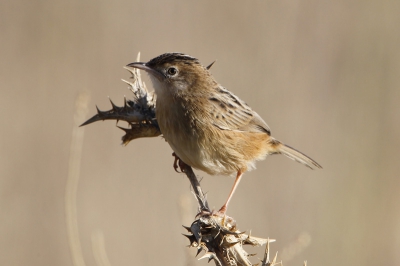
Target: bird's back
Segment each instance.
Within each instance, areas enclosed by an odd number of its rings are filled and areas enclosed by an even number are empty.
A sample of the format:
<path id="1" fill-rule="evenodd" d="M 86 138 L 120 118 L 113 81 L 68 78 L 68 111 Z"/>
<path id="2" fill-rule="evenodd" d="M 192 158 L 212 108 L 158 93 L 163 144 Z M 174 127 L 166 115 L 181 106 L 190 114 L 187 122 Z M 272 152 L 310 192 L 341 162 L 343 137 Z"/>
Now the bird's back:
<path id="1" fill-rule="evenodd" d="M 254 125 L 253 133 L 246 130 L 236 129 L 235 126 L 243 127 L 247 126 L 239 118 L 235 118 L 235 114 L 237 113 L 245 118 L 248 124 L 259 116 L 248 107 L 244 111 L 238 110 L 233 110 L 232 104 L 219 102 L 210 100 L 213 94 L 200 93 L 195 97 L 185 97 L 181 95 L 171 95 L 172 99 L 168 101 L 157 101 L 157 117 L 162 133 L 176 154 L 186 163 L 196 168 L 211 174 L 223 174 L 227 175 L 236 173 L 240 169 L 244 171 L 254 168 L 254 164 L 255 160 L 262 160 L 268 153 L 269 129 Z M 232 108 L 232 114 L 224 108 Z M 206 107 L 200 110 L 198 106 Z M 238 102 L 239 106 L 244 103 Z"/>

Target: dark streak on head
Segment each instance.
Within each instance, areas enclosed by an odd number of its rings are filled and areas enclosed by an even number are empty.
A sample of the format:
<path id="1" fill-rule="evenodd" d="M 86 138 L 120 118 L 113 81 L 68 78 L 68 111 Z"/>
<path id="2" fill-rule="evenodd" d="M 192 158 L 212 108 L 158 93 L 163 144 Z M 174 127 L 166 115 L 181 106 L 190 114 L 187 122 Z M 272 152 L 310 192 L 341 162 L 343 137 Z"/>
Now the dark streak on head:
<path id="1" fill-rule="evenodd" d="M 151 67 L 151 66 L 160 65 L 167 63 L 182 62 L 189 65 L 194 64 L 200 64 L 199 60 L 195 58 L 185 54 L 181 53 L 166 53 L 152 59 L 148 62 L 146 64 Z"/>

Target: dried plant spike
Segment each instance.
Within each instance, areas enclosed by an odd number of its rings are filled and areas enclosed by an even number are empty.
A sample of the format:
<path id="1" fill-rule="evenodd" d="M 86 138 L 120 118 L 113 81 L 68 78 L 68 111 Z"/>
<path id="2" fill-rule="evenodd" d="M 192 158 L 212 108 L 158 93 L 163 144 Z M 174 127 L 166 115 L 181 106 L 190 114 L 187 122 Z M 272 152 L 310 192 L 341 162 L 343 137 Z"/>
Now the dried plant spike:
<path id="1" fill-rule="evenodd" d="M 121 79 L 123 82 L 130 86 L 130 88 L 129 89 L 134 92 L 133 90 L 134 86 L 134 83 L 131 82 L 123 79 Z"/>
<path id="2" fill-rule="evenodd" d="M 181 225 L 189 232 L 191 232 L 191 228 L 187 226 Z"/>
<path id="3" fill-rule="evenodd" d="M 202 257 L 197 260 L 200 260 L 206 258 L 208 258 L 208 262 L 211 262 L 209 261 L 214 260 L 216 263 L 216 265 L 222 265 L 218 258 L 217 257 L 215 253 L 211 252 L 207 252 L 207 253 L 202 256 Z"/>
<path id="4" fill-rule="evenodd" d="M 270 254 L 269 243 L 271 242 L 270 239 L 267 239 L 266 247 L 263 260 L 260 262 L 262 262 L 262 266 L 271 266 L 278 265 L 278 264 L 282 265 L 282 262 L 276 262 L 278 253 L 277 251 L 272 261 L 270 261 Z"/>
<path id="5" fill-rule="evenodd" d="M 108 98 L 112 106 L 112 108 L 115 112 L 116 111 L 120 108 L 119 107 L 115 105 L 109 96 L 108 97 Z"/>
<path id="6" fill-rule="evenodd" d="M 122 81 L 128 84 L 129 88 L 133 93 L 133 99 L 128 101 L 124 95 L 124 105 L 120 107 L 115 104 L 111 99 L 109 99 L 113 109 L 106 111 L 101 111 L 96 105 L 97 114 L 82 124 L 81 126 L 87 125 L 94 122 L 107 120 L 126 121 L 131 126 L 131 130 L 128 132 L 124 129 L 123 129 L 127 134 L 123 138 L 123 142 L 125 145 L 134 139 L 144 137 L 152 137 L 161 135 L 155 115 L 156 102 L 156 98 L 154 94 L 148 92 L 144 84 L 141 80 L 139 70 L 126 67 L 123 68 L 127 69 L 132 75 L 133 81 L 129 81 L 122 79 Z M 152 126 L 144 128 L 136 127 L 133 125 L 140 125 L 144 123 Z"/>
<path id="7" fill-rule="evenodd" d="M 277 251 L 272 262 L 271 261 L 271 265 L 275 265 L 276 263 L 278 252 L 279 251 Z"/>
<path id="8" fill-rule="evenodd" d="M 125 94 L 124 97 L 124 108 L 123 106 L 124 110 L 126 110 L 127 106 L 127 102 Z"/>
<path id="9" fill-rule="evenodd" d="M 134 72 L 135 70 L 131 68 L 124 66 L 122 67 L 125 69 L 129 72 L 130 72 L 131 76 L 128 78 L 132 79 L 136 79 L 135 73 Z"/>
<path id="10" fill-rule="evenodd" d="M 103 112 L 99 109 L 97 105 L 96 104 L 96 108 L 98 115 L 102 115 Z"/>
<path id="11" fill-rule="evenodd" d="M 203 247 L 200 246 L 196 249 L 198 249 L 196 254 L 195 257 L 197 257 L 201 252 L 202 250 L 203 252 Z"/>
<path id="12" fill-rule="evenodd" d="M 263 266 L 268 264 L 265 264 L 269 262 L 269 251 L 270 253 L 269 248 L 270 248 L 269 245 L 270 242 L 268 238 L 267 240 L 264 256 L 264 260 L 263 258 L 262 264 Z"/>
<path id="13" fill-rule="evenodd" d="M 216 61 L 215 59 L 211 64 L 210 64 L 205 68 L 208 70 L 213 66 Z"/>
<path id="14" fill-rule="evenodd" d="M 139 81 L 139 86 L 143 87 L 144 89 L 145 87 L 143 83 L 142 83 L 140 70 L 138 69 L 134 69 L 138 72 L 136 72 L 137 78 L 138 83 Z M 140 62 L 140 57 L 141 53 L 139 51 L 136 59 L 136 62 Z"/>
<path id="15" fill-rule="evenodd" d="M 190 247 L 192 247 L 197 246 L 196 237 L 195 239 L 194 235 L 181 234 L 184 236 L 188 238 L 190 242 L 189 248 Z"/>

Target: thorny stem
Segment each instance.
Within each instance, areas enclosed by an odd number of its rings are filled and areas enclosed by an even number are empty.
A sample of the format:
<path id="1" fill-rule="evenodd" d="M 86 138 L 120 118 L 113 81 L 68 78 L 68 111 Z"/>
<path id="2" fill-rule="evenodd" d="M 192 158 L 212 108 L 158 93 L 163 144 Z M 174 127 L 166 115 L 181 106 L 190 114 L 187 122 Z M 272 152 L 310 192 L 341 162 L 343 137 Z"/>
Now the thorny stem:
<path id="1" fill-rule="evenodd" d="M 200 211 L 210 211 L 207 200 L 203 192 L 199 181 L 198 180 L 191 167 L 185 164 L 184 165 L 183 170 L 190 182 L 197 200 L 198 202 L 199 207 Z M 183 162 L 180 163 L 183 164 Z"/>

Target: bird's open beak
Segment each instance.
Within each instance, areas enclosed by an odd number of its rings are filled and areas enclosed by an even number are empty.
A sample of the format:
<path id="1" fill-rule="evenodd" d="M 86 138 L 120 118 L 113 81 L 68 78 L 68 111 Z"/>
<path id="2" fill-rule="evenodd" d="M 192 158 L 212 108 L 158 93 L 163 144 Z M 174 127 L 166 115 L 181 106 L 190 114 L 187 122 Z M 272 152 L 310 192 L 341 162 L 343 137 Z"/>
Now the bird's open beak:
<path id="1" fill-rule="evenodd" d="M 135 62 L 127 65 L 127 67 L 137 68 L 138 69 L 146 71 L 149 74 L 153 76 L 154 76 L 160 80 L 164 79 L 164 75 L 158 71 L 146 65 L 148 64 L 141 62 Z"/>

